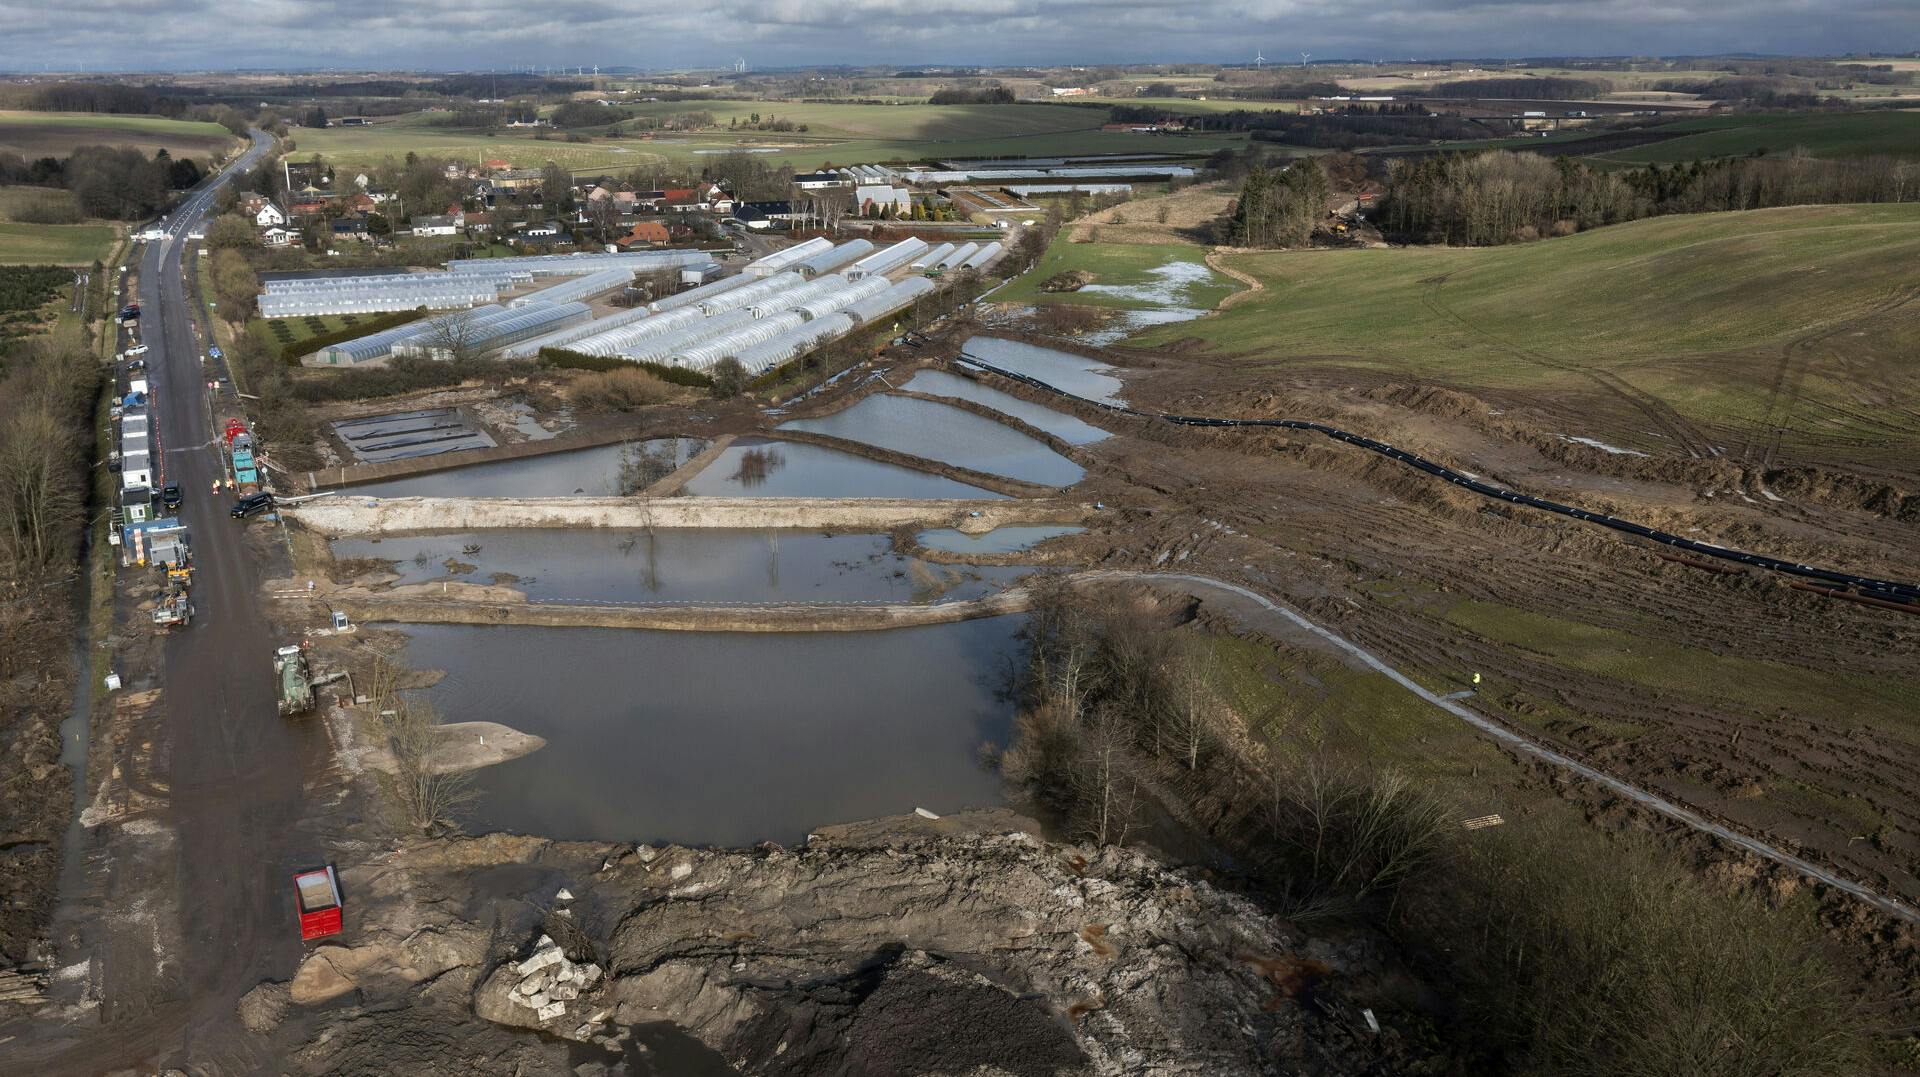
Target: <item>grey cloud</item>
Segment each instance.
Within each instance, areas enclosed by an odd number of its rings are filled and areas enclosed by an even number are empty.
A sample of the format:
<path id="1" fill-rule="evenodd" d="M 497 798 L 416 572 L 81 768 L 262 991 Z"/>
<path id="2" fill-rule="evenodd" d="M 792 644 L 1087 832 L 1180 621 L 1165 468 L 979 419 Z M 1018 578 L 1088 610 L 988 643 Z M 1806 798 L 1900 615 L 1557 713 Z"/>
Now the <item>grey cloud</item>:
<path id="1" fill-rule="evenodd" d="M 715 0 L 702 4 L 633 6 L 596 0 L 530 4 L 513 0 L 245 0 L 72 0 L 55 5 L 0 0 L 0 67 L 12 71 L 266 67 L 477 69 L 523 65 L 623 65 L 659 69 L 722 64 L 744 51 L 757 67 L 826 63 L 1026 63 L 1244 60 L 1256 47 L 1278 56 L 1305 49 L 1321 57 L 1392 58 L 1471 56 L 1883 51 L 1920 48 L 1920 23 L 1912 0 L 1690 0 L 1665 4 L 1650 0 L 1385 0 L 1365 5 L 1312 0 Z"/>

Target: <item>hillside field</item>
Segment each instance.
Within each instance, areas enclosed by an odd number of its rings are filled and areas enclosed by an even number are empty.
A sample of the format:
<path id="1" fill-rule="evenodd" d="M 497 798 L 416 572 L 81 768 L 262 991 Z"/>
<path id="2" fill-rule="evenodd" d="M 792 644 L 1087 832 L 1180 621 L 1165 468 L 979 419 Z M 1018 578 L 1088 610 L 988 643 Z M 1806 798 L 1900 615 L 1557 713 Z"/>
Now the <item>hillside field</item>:
<path id="1" fill-rule="evenodd" d="M 640 107 L 655 115 L 711 111 L 722 129 L 683 133 L 662 132 L 650 141 L 629 130 L 574 143 L 548 129 L 544 140 L 514 130 L 489 133 L 429 126 L 415 117 L 363 127 L 295 131 L 294 140 L 300 157 L 317 152 L 340 167 L 365 167 L 409 153 L 469 161 L 502 158 L 519 167 L 539 167 L 550 159 L 577 173 L 651 166 L 697 169 L 707 160 L 740 149 L 775 165 L 787 164 L 797 169 L 895 160 L 1138 152 L 1204 153 L 1245 140 L 1231 135 L 1151 136 L 1099 131 L 1105 112 L 1048 105 L 969 106 L 787 105 L 777 102 L 685 102 L 649 102 Z M 808 132 L 726 131 L 724 125 L 731 116 L 746 120 L 754 112 L 807 124 Z"/>
<path id="2" fill-rule="evenodd" d="M 1910 463 L 1920 455 L 1920 303 L 1911 268 L 1920 262 L 1920 205 L 1809 207 L 1657 218 L 1529 244 L 1485 249 L 1399 248 L 1277 252 L 1233 256 L 1228 264 L 1257 278 L 1265 289 L 1210 317 L 1151 330 L 1134 341 L 1149 346 L 1195 337 L 1213 350 L 1276 367 L 1338 368 L 1455 387 L 1521 393 L 1570 410 L 1585 398 L 1615 405 L 1650 395 L 1695 431 L 1662 431 L 1638 403 L 1624 409 L 1608 440 L 1636 449 L 1674 451 L 1674 438 L 1733 451 L 1754 438 L 1826 456 L 1870 455 Z"/>
<path id="3" fill-rule="evenodd" d="M 106 224 L 44 225 L 0 222 L 0 265 L 41 264 L 85 266 L 105 257 L 111 248 L 117 234 L 114 226 Z"/>
<path id="4" fill-rule="evenodd" d="M 113 146 L 130 145 L 149 155 L 163 147 L 172 155 L 202 158 L 218 155 L 234 143 L 232 134 L 217 124 L 140 116 L 0 110 L 0 152 L 13 152 L 30 159 L 46 156 L 65 157 L 79 145 L 100 144 Z"/>
<path id="5" fill-rule="evenodd" d="M 1852 157 L 1880 155 L 1920 158 L 1920 112 L 1886 110 L 1869 112 L 1724 115 L 1688 119 L 1661 126 L 1660 130 L 1690 132 L 1684 136 L 1606 154 L 1603 159 L 1638 164 L 1684 162 L 1715 157 L 1744 156 L 1763 151 L 1773 154 L 1797 153 L 1817 157 Z"/>

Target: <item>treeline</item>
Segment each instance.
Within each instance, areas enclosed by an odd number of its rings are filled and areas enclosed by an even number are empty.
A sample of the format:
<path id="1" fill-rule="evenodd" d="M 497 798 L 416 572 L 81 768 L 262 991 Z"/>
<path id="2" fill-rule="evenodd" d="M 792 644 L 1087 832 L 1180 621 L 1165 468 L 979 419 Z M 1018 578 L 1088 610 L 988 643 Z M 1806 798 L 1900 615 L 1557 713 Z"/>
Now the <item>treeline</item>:
<path id="1" fill-rule="evenodd" d="M 1507 152 L 1485 152 L 1467 155 L 1443 154 L 1412 161 L 1391 161 L 1377 222 L 1387 232 L 1409 241 L 1466 245 L 1491 245 L 1571 233 L 1598 226 L 1665 214 L 1743 210 L 1805 204 L 1902 202 L 1920 200 L 1920 163 L 1891 159 L 1739 158 L 1626 171 L 1598 170 L 1576 160 Z"/>
<path id="2" fill-rule="evenodd" d="M 1707 80 L 1662 80 L 1654 85 L 1657 90 L 1694 94 L 1722 101 L 1733 101 L 1764 108 L 1804 108 L 1816 106 L 1826 100 L 1812 84 L 1794 79 L 1763 76 L 1731 76 Z"/>
<path id="3" fill-rule="evenodd" d="M 1336 97 L 1353 93 L 1336 82 L 1326 81 L 1308 82 L 1277 82 L 1269 85 L 1235 87 L 1210 91 L 1210 96 L 1224 96 L 1236 99 L 1285 101 L 1316 97 Z"/>
<path id="4" fill-rule="evenodd" d="M 1330 186 L 1322 168 L 1312 159 L 1303 159 L 1275 172 L 1256 165 L 1249 170 L 1231 212 L 1220 223 L 1218 239 L 1223 245 L 1243 247 L 1302 246 L 1309 242 L 1314 226 L 1325 215 Z"/>
<path id="5" fill-rule="evenodd" d="M 1514 77 L 1465 80 L 1439 83 L 1423 89 L 1423 95 L 1447 98 L 1494 98 L 1548 100 L 1580 100 L 1593 98 L 1612 92 L 1612 84 L 1604 80 L 1589 80 L 1558 77 Z"/>
<path id="6" fill-rule="evenodd" d="M 115 83 L 62 82 L 40 88 L 28 98 L 26 105 L 29 110 L 115 114 L 180 116 L 198 102 L 177 91 L 162 92 L 151 86 L 138 86 Z M 193 91 L 193 97 L 199 97 L 199 91 Z"/>
<path id="7" fill-rule="evenodd" d="M 1457 116 L 1433 114 L 1417 104 L 1399 105 L 1386 104 L 1376 107 L 1352 106 L 1317 115 L 1274 113 L 1249 129 L 1254 140 L 1315 148 L 1348 150 L 1372 147 L 1418 144 L 1444 139 L 1471 139 L 1485 136 L 1484 130 Z"/>
<path id="8" fill-rule="evenodd" d="M 1844 989 L 1803 908 L 1780 910 L 1710 890 L 1634 839 L 1604 839 L 1561 811 L 1530 815 L 1528 826 L 1466 832 L 1434 786 L 1377 765 L 1356 746 L 1291 728 L 1256 728 L 1237 711 L 1235 688 L 1207 634 L 1148 607 L 1041 585 L 1028 623 L 1029 662 L 1019 679 L 1015 741 L 1000 756 L 1002 773 L 1050 820 L 1083 842 L 1118 845 L 1184 825 L 1220 852 L 1238 881 L 1280 917 L 1360 929 L 1390 942 L 1400 968 L 1414 970 L 1423 984 L 1380 1010 L 1383 1023 L 1421 1031 L 1440 1072 L 1495 1074 L 1861 1074 L 1871 1045 L 1861 1003 Z"/>
<path id="9" fill-rule="evenodd" d="M 1001 86 L 974 88 L 949 88 L 940 90 L 931 95 L 928 103 L 936 105 L 976 104 L 1013 104 L 1016 99 L 1011 90 Z"/>

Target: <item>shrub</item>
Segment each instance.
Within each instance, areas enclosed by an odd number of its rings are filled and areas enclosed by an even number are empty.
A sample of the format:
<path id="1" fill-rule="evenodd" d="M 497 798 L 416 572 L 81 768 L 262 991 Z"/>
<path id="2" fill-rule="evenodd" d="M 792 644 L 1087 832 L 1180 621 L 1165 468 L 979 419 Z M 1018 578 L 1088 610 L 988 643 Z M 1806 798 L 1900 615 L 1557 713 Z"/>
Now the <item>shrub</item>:
<path id="1" fill-rule="evenodd" d="M 664 381 L 650 372 L 633 366 L 583 375 L 573 383 L 571 395 L 577 406 L 594 411 L 626 411 L 667 401 L 674 395 L 673 389 Z"/>
<path id="2" fill-rule="evenodd" d="M 645 370 L 665 382 L 697 388 L 708 388 L 712 381 L 706 373 L 686 368 L 651 362 L 636 362 L 616 356 L 591 355 L 560 348 L 542 348 L 539 354 L 541 362 L 549 367 L 600 372 L 629 368 Z"/>

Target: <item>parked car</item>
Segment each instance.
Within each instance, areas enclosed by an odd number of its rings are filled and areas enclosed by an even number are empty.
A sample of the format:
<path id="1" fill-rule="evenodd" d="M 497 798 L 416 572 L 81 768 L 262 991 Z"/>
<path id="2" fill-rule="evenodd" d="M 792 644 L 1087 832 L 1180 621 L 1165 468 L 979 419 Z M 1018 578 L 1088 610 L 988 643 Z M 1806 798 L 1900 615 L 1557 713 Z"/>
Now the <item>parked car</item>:
<path id="1" fill-rule="evenodd" d="M 181 507 L 183 500 L 181 488 L 176 484 L 170 484 L 163 487 L 161 495 L 161 501 L 164 508 L 171 512 L 177 512 Z"/>
<path id="2" fill-rule="evenodd" d="M 246 519 L 258 513 L 270 510 L 275 503 L 271 493 L 261 492 L 248 495 L 237 500 L 230 510 L 230 517 L 234 519 Z"/>
<path id="3" fill-rule="evenodd" d="M 128 356 L 137 356 L 145 354 L 150 349 L 145 344 L 139 344 L 132 347 L 128 348 L 124 354 Z"/>

